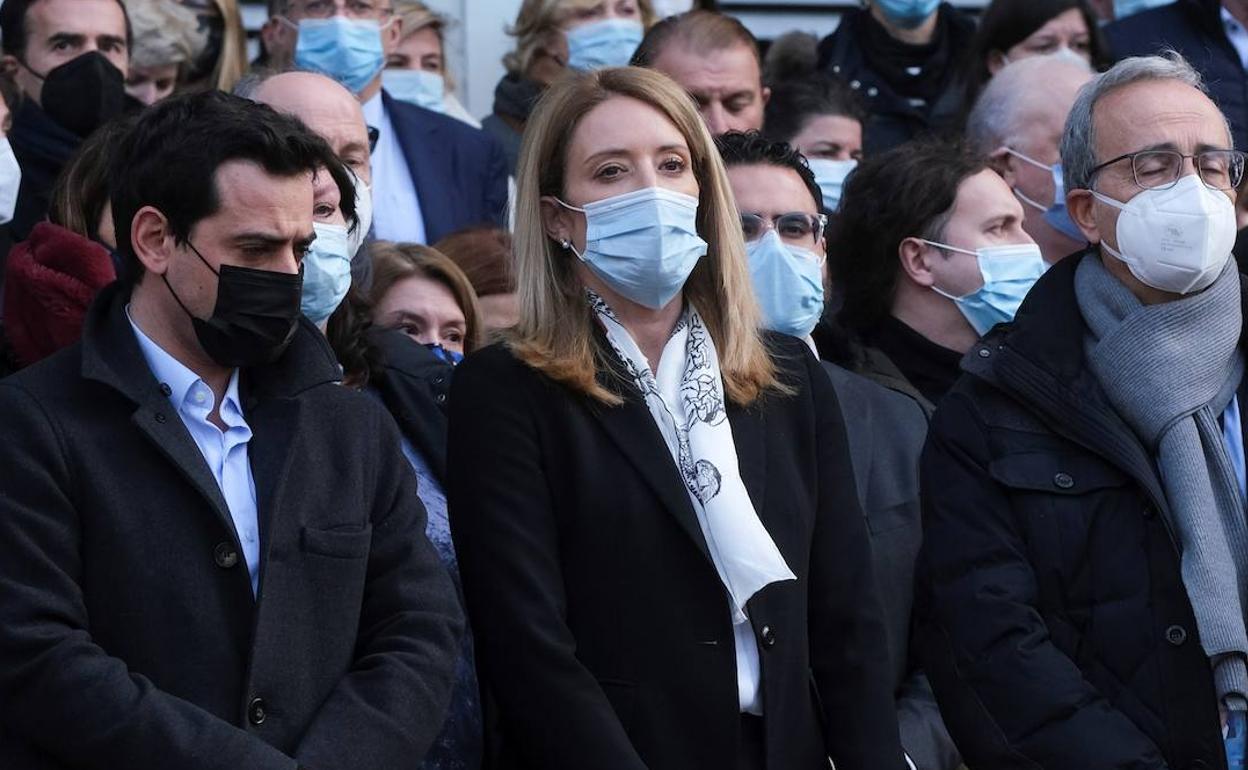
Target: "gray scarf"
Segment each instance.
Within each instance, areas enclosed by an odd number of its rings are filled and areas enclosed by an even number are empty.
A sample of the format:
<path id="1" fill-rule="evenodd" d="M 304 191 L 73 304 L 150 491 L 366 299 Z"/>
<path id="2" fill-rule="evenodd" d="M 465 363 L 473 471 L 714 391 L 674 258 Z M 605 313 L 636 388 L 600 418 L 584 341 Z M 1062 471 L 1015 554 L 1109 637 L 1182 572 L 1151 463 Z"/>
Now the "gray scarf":
<path id="1" fill-rule="evenodd" d="M 1171 523 L 1180 538 L 1182 579 L 1195 615 L 1203 648 L 1211 660 L 1219 701 L 1231 698 L 1239 708 L 1248 692 L 1248 636 L 1243 609 L 1248 606 L 1248 522 L 1236 475 L 1217 420 L 1230 402 L 1243 376 L 1244 364 L 1238 346 L 1242 326 L 1239 276 L 1232 259 L 1208 290 L 1170 302 L 1146 307 L 1096 259 L 1089 255 L 1077 268 L 1075 286 L 1078 304 L 1089 329 L 1084 348 L 1091 367 L 1115 409 L 1156 455 L 1170 509 Z"/>

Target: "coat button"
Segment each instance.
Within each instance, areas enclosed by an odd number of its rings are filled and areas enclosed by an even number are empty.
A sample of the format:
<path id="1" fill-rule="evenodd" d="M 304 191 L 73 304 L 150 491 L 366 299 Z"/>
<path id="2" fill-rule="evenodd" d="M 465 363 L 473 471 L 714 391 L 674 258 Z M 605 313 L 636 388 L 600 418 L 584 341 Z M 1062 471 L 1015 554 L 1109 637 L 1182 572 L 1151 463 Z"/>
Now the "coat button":
<path id="1" fill-rule="evenodd" d="M 172 394 L 172 390 L 170 386 L 166 383 L 161 383 L 159 388 L 162 395 L 167 397 Z"/>
<path id="2" fill-rule="evenodd" d="M 991 351 L 987 348 L 979 348 L 978 351 L 978 356 L 982 358 L 987 358 L 991 356 Z"/>
<path id="3" fill-rule="evenodd" d="M 1184 644 L 1187 638 L 1187 632 L 1182 626 L 1176 625 L 1172 625 L 1165 630 L 1165 637 L 1168 643 L 1176 647 Z"/>
<path id="4" fill-rule="evenodd" d="M 1072 476 L 1064 472 L 1058 472 L 1053 478 L 1054 485 L 1061 489 L 1070 489 L 1074 486 L 1075 482 Z"/>
<path id="5" fill-rule="evenodd" d="M 761 630 L 760 634 L 764 647 L 769 648 L 774 647 L 776 640 L 775 635 L 770 626 L 765 625 Z"/>
<path id="6" fill-rule="evenodd" d="M 234 567 L 238 561 L 238 554 L 228 542 L 222 542 L 215 547 L 213 552 L 214 560 L 219 567 L 226 569 Z"/>
<path id="7" fill-rule="evenodd" d="M 154 416 L 155 421 L 160 424 L 164 424 L 167 419 L 165 414 L 160 412 L 156 412 Z"/>
<path id="8" fill-rule="evenodd" d="M 435 398 L 436 403 L 441 404 L 445 403 L 447 396 L 443 393 L 439 393 Z"/>
<path id="9" fill-rule="evenodd" d="M 266 705 L 263 699 L 257 697 L 251 700 L 248 706 L 247 713 L 248 721 L 253 725 L 261 725 L 265 720 L 267 716 L 266 709 Z"/>

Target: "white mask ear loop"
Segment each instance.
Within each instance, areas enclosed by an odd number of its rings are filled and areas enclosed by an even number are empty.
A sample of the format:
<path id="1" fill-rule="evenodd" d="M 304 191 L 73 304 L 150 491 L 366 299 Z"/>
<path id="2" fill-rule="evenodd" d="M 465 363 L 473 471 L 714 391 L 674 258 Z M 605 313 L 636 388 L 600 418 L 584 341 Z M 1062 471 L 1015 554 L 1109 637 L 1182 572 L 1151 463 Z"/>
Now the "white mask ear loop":
<path id="1" fill-rule="evenodd" d="M 982 269 L 978 267 L 978 253 L 976 252 L 921 238 L 918 238 L 919 241 L 935 248 L 965 254 L 976 257 L 977 263 L 977 269 L 980 272 L 981 282 L 983 279 Z M 953 301 L 957 301 L 968 295 L 954 295 L 946 292 L 933 284 L 930 288 L 939 295 Z"/>

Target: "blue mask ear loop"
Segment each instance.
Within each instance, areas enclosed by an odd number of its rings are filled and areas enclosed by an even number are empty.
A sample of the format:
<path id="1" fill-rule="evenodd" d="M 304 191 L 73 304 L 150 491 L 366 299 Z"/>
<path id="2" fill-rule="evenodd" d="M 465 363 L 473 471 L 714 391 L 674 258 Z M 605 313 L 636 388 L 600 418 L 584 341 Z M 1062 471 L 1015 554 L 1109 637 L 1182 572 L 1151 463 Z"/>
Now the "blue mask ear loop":
<path id="1" fill-rule="evenodd" d="M 978 253 L 925 239 L 919 238 L 918 240 L 927 245 L 940 250 L 945 250 L 970 255 L 976 257 L 977 268 L 980 273 L 982 283 L 984 282 L 982 266 L 981 268 L 978 263 Z M 956 302 L 956 301 L 969 297 L 979 290 L 974 290 L 964 295 L 958 296 L 953 295 L 942 290 L 933 284 L 930 288 L 939 295 Z"/>
<path id="2" fill-rule="evenodd" d="M 569 239 L 565 238 L 560 243 L 561 247 L 566 250 L 570 250 L 579 259 L 585 263 L 584 255 L 576 250 Z M 585 209 L 573 206 L 565 202 L 557 196 L 551 196 L 553 200 L 566 209 L 584 214 L 586 214 Z"/>

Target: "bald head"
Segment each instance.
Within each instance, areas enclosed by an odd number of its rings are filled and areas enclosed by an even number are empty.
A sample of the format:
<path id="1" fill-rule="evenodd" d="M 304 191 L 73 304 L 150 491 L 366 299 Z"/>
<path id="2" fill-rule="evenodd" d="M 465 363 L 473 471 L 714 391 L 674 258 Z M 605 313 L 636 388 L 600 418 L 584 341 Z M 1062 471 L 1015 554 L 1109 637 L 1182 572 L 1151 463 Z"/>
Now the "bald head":
<path id="1" fill-rule="evenodd" d="M 248 96 L 254 100 L 268 105 L 278 111 L 298 117 L 314 132 L 325 139 L 339 158 L 367 183 L 371 184 L 368 132 L 361 107 L 354 95 L 334 80 L 319 74 L 307 72 L 287 72 L 269 78 L 260 83 Z"/>
<path id="2" fill-rule="evenodd" d="M 1085 60 L 1066 51 L 1056 54 L 1028 57 L 1008 64 L 989 81 L 976 102 L 967 122 L 967 137 L 973 148 L 987 155 L 1002 146 L 1023 140 L 1020 134 L 1042 133 L 1055 147 L 1078 90 L 1092 78 L 1093 72 Z"/>

